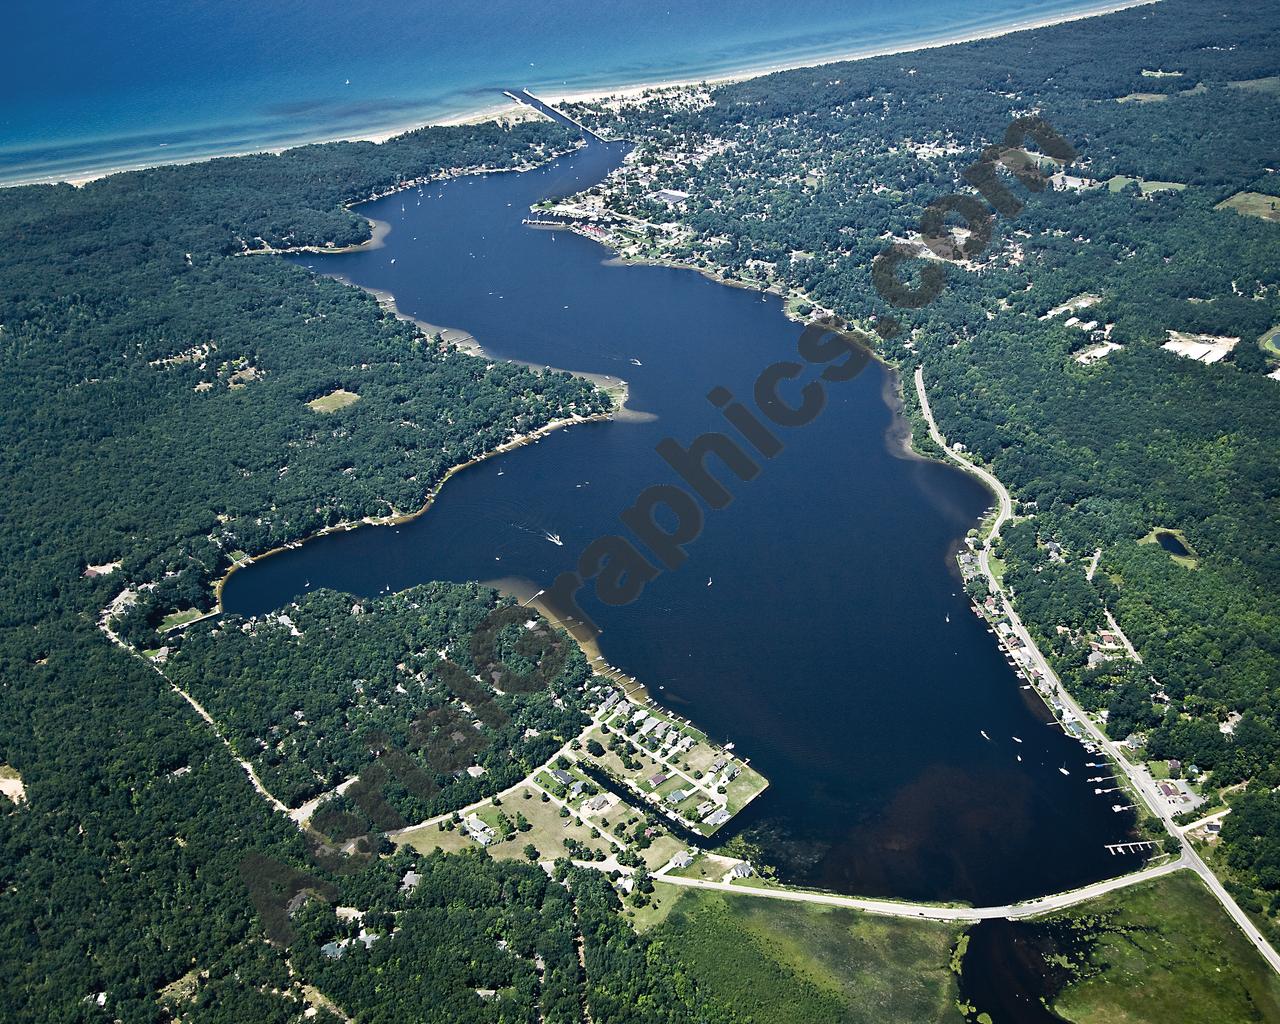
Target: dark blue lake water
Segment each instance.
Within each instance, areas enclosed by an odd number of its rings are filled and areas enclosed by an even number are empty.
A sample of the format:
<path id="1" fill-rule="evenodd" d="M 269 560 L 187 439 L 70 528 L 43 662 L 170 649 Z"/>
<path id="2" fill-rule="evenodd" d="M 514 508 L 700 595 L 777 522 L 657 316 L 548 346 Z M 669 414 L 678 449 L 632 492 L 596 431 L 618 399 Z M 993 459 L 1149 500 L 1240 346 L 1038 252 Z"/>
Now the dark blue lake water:
<path id="1" fill-rule="evenodd" d="M 905 455 L 898 442 L 891 373 L 874 363 L 853 382 L 827 385 L 828 405 L 812 424 L 783 433 L 785 449 L 748 484 L 729 479 L 735 502 L 711 513 L 685 567 L 658 578 L 627 608 L 583 604 L 604 630 L 600 643 L 609 661 L 645 681 L 656 695 L 721 741 L 732 740 L 773 783 L 739 824 L 790 880 L 853 893 L 997 903 L 1069 888 L 1137 865 L 1103 849 L 1128 833 L 1130 815 L 1111 811 L 1114 795 L 1094 795 L 1084 749 L 1063 735 L 1006 664 L 985 626 L 972 614 L 954 570 L 954 552 L 991 499 L 976 481 L 951 468 Z M 437 324 L 465 328 L 495 355 L 626 378 L 632 406 L 652 419 L 580 425 L 467 470 L 449 482 L 431 511 L 410 524 L 331 535 L 233 574 L 222 593 L 226 609 L 251 615 L 282 605 L 311 585 L 370 595 L 427 581 L 522 577 L 544 588 L 597 536 L 623 530 L 617 517 L 647 485 L 678 481 L 653 446 L 668 436 L 682 443 L 725 424 L 705 396 L 717 384 L 747 398 L 761 369 L 795 355 L 800 328 L 783 316 L 777 299 L 711 282 L 687 270 L 611 265 L 607 251 L 582 237 L 521 226 L 531 202 L 576 191 L 602 177 L 622 156 L 619 147 L 595 145 L 538 172 L 467 178 L 370 203 L 362 211 L 393 226 L 384 249 L 296 261 L 395 295 L 402 311 Z"/>

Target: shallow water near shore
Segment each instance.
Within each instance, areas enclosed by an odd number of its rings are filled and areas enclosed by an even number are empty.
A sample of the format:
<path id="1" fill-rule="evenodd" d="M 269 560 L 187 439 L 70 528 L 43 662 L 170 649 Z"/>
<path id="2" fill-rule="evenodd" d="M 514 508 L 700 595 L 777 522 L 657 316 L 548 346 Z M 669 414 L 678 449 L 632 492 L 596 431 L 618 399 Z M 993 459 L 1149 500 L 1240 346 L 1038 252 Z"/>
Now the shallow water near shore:
<path id="1" fill-rule="evenodd" d="M 156 0 L 107 5 L 77 0 L 50 0 L 39 4 L 10 4 L 4 13 L 8 38 L 14 41 L 0 67 L 0 183 L 49 179 L 339 138 L 366 136 L 501 105 L 498 89 L 515 85 L 556 92 L 709 76 L 979 33 L 1001 26 L 1097 8 L 1099 0 L 991 0 L 979 6 L 955 0 L 795 0 L 783 6 L 765 0 L 607 3 L 563 0 L 551 5 L 492 0 L 482 4 L 413 3 L 397 0 L 352 4 L 335 0 L 311 0 L 307 4 L 204 2 L 185 5 Z"/>
<path id="2" fill-rule="evenodd" d="M 908 456 L 899 447 L 900 425 L 884 396 L 891 372 L 873 361 L 854 381 L 828 384 L 826 409 L 807 427 L 778 431 L 785 446 L 749 483 L 720 472 L 735 500 L 724 510 L 710 512 L 684 567 L 660 576 L 629 607 L 607 608 L 583 591 L 583 606 L 601 627 L 603 654 L 721 742 L 732 741 L 772 783 L 731 828 L 758 843 L 785 880 L 857 894 L 998 904 L 1070 888 L 1138 866 L 1138 857 L 1112 856 L 1103 846 L 1126 837 L 1132 815 L 1112 812 L 1113 795 L 1094 795 L 1084 748 L 1065 736 L 1007 665 L 987 627 L 973 614 L 955 572 L 953 554 L 992 498 L 977 481 L 948 466 Z M 323 586 L 368 596 L 433 579 L 523 578 L 543 589 L 599 535 L 627 532 L 617 517 L 650 484 L 681 482 L 653 448 L 668 436 L 685 446 L 702 432 L 728 429 L 706 392 L 723 385 L 750 406 L 756 375 L 777 360 L 795 359 L 800 327 L 783 316 L 778 298 L 718 285 L 690 270 L 609 265 L 609 252 L 576 234 L 522 227 L 530 203 L 589 186 L 617 163 L 623 148 L 596 144 L 535 172 L 469 177 L 368 203 L 361 211 L 392 226 L 383 248 L 334 256 L 300 255 L 293 261 L 393 295 L 404 314 L 468 330 L 490 354 L 626 378 L 632 407 L 650 416 L 573 427 L 467 469 L 449 482 L 429 512 L 410 523 L 331 534 L 233 573 L 222 592 L 228 612 L 259 614 Z"/>

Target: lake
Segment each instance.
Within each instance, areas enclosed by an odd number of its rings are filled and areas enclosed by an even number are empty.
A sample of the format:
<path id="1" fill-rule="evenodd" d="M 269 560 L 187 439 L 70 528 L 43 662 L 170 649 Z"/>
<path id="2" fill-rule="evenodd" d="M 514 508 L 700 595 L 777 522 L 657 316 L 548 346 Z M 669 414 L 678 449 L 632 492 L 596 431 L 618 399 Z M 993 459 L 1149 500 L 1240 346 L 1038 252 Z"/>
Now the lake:
<path id="1" fill-rule="evenodd" d="M 1138 857 L 1112 856 L 1103 846 L 1127 837 L 1131 812 L 1113 813 L 1114 794 L 1094 795 L 1084 748 L 1065 736 L 1009 667 L 985 625 L 972 613 L 956 573 L 954 555 L 992 498 L 977 481 L 952 468 L 904 452 L 891 372 L 874 362 L 852 382 L 827 385 L 828 405 L 812 424 L 783 432 L 784 449 L 748 483 L 725 477 L 736 500 L 711 512 L 685 566 L 661 576 L 630 606 L 609 609 L 584 593 L 584 609 L 604 628 L 600 646 L 609 661 L 644 681 L 656 697 L 750 759 L 773 783 L 732 827 L 757 843 L 786 880 L 849 893 L 996 904 L 1073 887 L 1138 866 Z M 227 611 L 258 615 L 322 586 L 368 596 L 430 580 L 522 578 L 544 588 L 596 537 L 624 531 L 617 517 L 646 486 L 678 480 L 653 447 L 667 437 L 684 444 L 725 424 L 705 395 L 718 385 L 748 399 L 761 369 L 794 355 L 801 328 L 783 315 L 778 299 L 718 284 L 688 270 L 617 265 L 606 250 L 576 234 L 522 227 L 530 203 L 576 191 L 602 178 L 623 156 L 622 146 L 595 144 L 536 172 L 467 177 L 367 204 L 361 211 L 392 226 L 384 248 L 294 261 L 395 295 L 401 311 L 433 323 L 466 329 L 497 357 L 624 377 L 637 416 L 573 427 L 471 468 L 451 479 L 429 513 L 407 524 L 331 534 L 232 574 L 222 594 Z"/>

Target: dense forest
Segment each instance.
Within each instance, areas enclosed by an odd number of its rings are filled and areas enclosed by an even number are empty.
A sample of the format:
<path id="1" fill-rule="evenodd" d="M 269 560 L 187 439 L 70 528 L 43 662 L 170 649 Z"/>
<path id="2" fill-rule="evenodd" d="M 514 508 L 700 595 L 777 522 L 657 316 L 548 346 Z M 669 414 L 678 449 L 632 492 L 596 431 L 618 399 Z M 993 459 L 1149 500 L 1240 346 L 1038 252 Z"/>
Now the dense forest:
<path id="1" fill-rule="evenodd" d="M 367 295 L 268 256 L 239 255 L 247 248 L 345 245 L 368 238 L 369 224 L 343 206 L 418 178 L 527 166 L 577 144 L 576 136 L 549 123 L 422 130 L 385 144 L 339 144 L 118 175 L 85 186 L 34 186 L 0 191 L 0 378 L 4 392 L 0 516 L 0 763 L 21 774 L 27 800 L 0 813 L 0 1016 L 7 1020 L 155 1020 L 165 1016 L 158 993 L 195 970 L 201 979 L 186 1020 L 297 1020 L 304 1007 L 281 953 L 265 945 L 240 870 L 246 851 L 302 867 L 313 857 L 296 826 L 270 811 L 214 734 L 152 668 L 111 644 L 95 624 L 105 605 L 127 588 L 136 598 L 118 623 L 127 637 L 157 647 L 153 626 L 171 609 L 211 606 L 211 587 L 234 553 L 257 553 L 331 523 L 415 508 L 450 466 L 563 415 L 601 411 L 607 401 L 585 382 L 454 354 L 383 310 Z M 340 387 L 360 395 L 356 404 L 326 415 L 306 405 Z"/>
<path id="2" fill-rule="evenodd" d="M 701 102 L 659 94 L 612 109 L 577 108 L 598 129 L 637 139 L 636 159 L 596 192 L 615 213 L 663 227 L 649 254 L 785 293 L 800 316 L 824 309 L 883 335 L 882 353 L 903 368 L 922 364 L 933 410 L 950 442 L 962 442 L 1007 484 L 1025 521 L 1006 532 L 999 551 L 1022 616 L 1085 705 L 1108 713 L 1117 739 L 1136 732 L 1149 756 L 1196 766 L 1209 793 L 1244 781 L 1280 785 L 1280 483 L 1280 383 L 1266 377 L 1278 361 L 1258 343 L 1280 320 L 1280 224 L 1220 205 L 1240 193 L 1280 196 L 1280 9 L 1273 3 L 1163 1 L 1106 17 L 987 41 L 779 74 L 711 89 Z M 982 159 L 1016 118 L 1039 117 L 1075 154 L 1068 167 L 1030 134 L 1015 141 L 1046 169 L 1040 179 Z M 878 256 L 895 242 L 911 254 L 897 272 L 922 301 L 887 302 L 873 272 Z M 1142 662 L 1088 659 L 1108 608 L 1141 654 Z M 1225 359 L 1209 365 L 1164 349 L 1172 333 L 1239 339 Z M 932 241 L 922 229 L 926 208 L 954 192 L 977 198 L 980 185 L 993 205 L 980 201 L 975 224 L 946 212 Z M 1179 562 L 1149 540 L 1155 528 L 1179 530 L 1196 556 Z M 986 232 L 992 240 L 967 252 L 943 249 Z M 1264 902 L 1273 905 L 1280 887 L 1267 875 Z M 662 188 L 689 194 L 677 204 L 659 198 Z M 1100 549 L 1098 572 L 1088 581 L 1085 567 Z M 1045 175 L 1066 172 L 1045 189 Z"/>
<path id="3" fill-rule="evenodd" d="M 251 761 L 267 789 L 292 808 L 359 774 L 363 786 L 375 761 L 384 768 L 397 752 L 412 765 L 385 799 L 362 801 L 365 817 L 373 810 L 377 829 L 395 828 L 464 806 L 515 784 L 580 732 L 588 719 L 580 711 L 589 670 L 579 647 L 548 629 L 535 613 L 497 606 L 495 592 L 474 586 L 432 584 L 356 604 L 349 595 L 320 591 L 266 619 L 245 621 L 224 615 L 213 627 L 200 623 L 188 629 L 165 666 L 166 675 L 199 701 L 219 723 L 239 755 Z M 516 645 L 534 643 L 535 665 L 550 669 L 532 686 L 518 691 L 507 682 L 483 682 L 487 663 L 468 638 L 484 636 L 492 622 L 501 645 L 522 661 Z"/>

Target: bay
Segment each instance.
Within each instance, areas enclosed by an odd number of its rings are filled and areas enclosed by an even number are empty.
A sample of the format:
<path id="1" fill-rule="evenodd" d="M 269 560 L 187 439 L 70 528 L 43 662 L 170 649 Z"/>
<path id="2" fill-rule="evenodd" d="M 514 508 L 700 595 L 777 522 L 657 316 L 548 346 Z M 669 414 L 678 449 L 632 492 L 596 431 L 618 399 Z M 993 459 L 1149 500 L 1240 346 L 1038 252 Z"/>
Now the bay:
<path id="1" fill-rule="evenodd" d="M 827 385 L 828 405 L 811 425 L 784 432 L 785 448 L 748 483 L 721 473 L 735 498 L 725 510 L 709 511 L 686 566 L 658 578 L 628 607 L 609 608 L 583 594 L 584 607 L 602 628 L 601 647 L 610 662 L 643 680 L 661 700 L 746 756 L 773 784 L 735 823 L 791 881 L 857 894 L 995 904 L 1068 889 L 1138 865 L 1103 848 L 1129 834 L 1131 814 L 1112 812 L 1115 794 L 1095 795 L 1084 749 L 1061 731 L 1006 663 L 986 625 L 972 614 L 955 571 L 954 554 L 991 499 L 978 482 L 952 468 L 914 457 L 902 448 L 891 372 L 874 362 L 852 382 Z M 428 513 L 408 523 L 328 535 L 232 574 L 223 591 L 224 608 L 241 614 L 262 614 L 321 586 L 369 596 L 432 579 L 526 579 L 531 590 L 548 586 L 596 536 L 625 532 L 617 516 L 650 484 L 681 482 L 653 449 L 665 437 L 686 445 L 703 432 L 726 429 L 706 394 L 718 385 L 750 401 L 756 376 L 770 364 L 795 357 L 800 327 L 783 316 L 778 299 L 722 285 L 683 269 L 617 265 L 601 247 L 577 235 L 522 226 L 531 203 L 578 190 L 600 179 L 621 158 L 622 146 L 595 144 L 536 172 L 468 177 L 367 203 L 360 211 L 392 226 L 383 248 L 294 261 L 395 296 L 403 313 L 469 331 L 494 356 L 626 378 L 634 417 L 573 427 L 468 469 L 452 478 Z"/>

